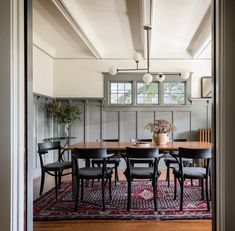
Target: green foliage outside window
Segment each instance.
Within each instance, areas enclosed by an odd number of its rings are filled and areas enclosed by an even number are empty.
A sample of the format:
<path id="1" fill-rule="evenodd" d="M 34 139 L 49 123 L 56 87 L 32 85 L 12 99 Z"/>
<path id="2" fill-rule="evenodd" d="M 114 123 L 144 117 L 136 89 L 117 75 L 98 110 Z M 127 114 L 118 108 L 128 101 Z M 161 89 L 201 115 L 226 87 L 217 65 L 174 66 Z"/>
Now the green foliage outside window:
<path id="1" fill-rule="evenodd" d="M 137 104 L 158 104 L 158 83 L 152 83 L 148 84 L 142 83 L 137 83 Z"/>
<path id="2" fill-rule="evenodd" d="M 111 104 L 131 104 L 132 102 L 132 84 L 128 82 L 125 83 L 121 82 L 111 83 Z"/>
<path id="3" fill-rule="evenodd" d="M 171 82 L 169 83 L 165 82 L 164 85 L 164 104 L 185 104 L 185 84 L 184 82 L 174 83 L 176 82 Z"/>

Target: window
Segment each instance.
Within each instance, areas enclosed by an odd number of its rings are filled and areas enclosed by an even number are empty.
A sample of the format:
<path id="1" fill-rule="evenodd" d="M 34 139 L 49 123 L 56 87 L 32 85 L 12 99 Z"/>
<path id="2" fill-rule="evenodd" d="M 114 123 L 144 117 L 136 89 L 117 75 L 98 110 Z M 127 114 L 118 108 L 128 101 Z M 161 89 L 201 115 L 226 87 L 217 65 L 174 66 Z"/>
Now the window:
<path id="1" fill-rule="evenodd" d="M 191 94 L 191 78 L 187 79 L 186 81 L 182 79 L 180 75 L 176 73 L 166 74 L 166 78 L 163 82 L 159 82 L 154 80 L 149 84 L 145 84 L 143 81 L 143 73 L 120 73 L 115 76 L 113 76 L 107 73 L 104 73 L 104 93 L 103 106 L 122 106 L 127 107 L 134 106 L 132 107 L 138 106 L 142 107 L 144 106 L 147 108 L 152 106 L 169 107 L 173 106 L 176 107 L 187 106 L 191 104 L 190 100 Z"/>
<path id="2" fill-rule="evenodd" d="M 171 83 L 164 82 L 163 85 L 163 104 L 175 104 L 173 105 L 181 104 L 185 104 L 185 83 L 183 82 L 177 82 L 179 83 L 173 82 L 169 82 Z"/>
<path id="3" fill-rule="evenodd" d="M 128 82 L 111 82 L 110 85 L 110 103 L 113 104 L 132 104 L 132 83 Z"/>
<path id="4" fill-rule="evenodd" d="M 158 104 L 158 83 L 149 83 L 151 84 L 139 83 L 138 81 L 137 86 L 137 104 Z"/>

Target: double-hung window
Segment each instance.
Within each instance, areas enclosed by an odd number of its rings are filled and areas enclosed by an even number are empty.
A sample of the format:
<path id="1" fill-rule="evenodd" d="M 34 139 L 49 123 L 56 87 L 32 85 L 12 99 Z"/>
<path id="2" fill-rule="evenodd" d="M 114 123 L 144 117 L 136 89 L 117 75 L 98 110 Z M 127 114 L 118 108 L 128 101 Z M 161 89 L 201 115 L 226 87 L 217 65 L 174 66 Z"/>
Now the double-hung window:
<path id="1" fill-rule="evenodd" d="M 130 82 L 111 82 L 110 85 L 110 104 L 132 104 L 132 83 Z"/>
<path id="2" fill-rule="evenodd" d="M 189 79 L 186 81 L 181 79 L 179 75 L 176 74 L 166 75 L 166 79 L 162 82 L 154 81 L 149 84 L 144 83 L 142 79 L 143 74 L 137 73 L 127 73 L 114 76 L 107 74 L 104 75 L 104 105 L 121 106 L 149 106 L 153 105 L 158 106 L 180 106 L 189 104 L 191 102 L 189 101 L 191 90 L 191 80 Z"/>
<path id="3" fill-rule="evenodd" d="M 185 82 L 164 82 L 163 85 L 163 104 L 166 105 L 176 105 L 185 104 L 185 98 L 186 100 L 185 93 Z"/>

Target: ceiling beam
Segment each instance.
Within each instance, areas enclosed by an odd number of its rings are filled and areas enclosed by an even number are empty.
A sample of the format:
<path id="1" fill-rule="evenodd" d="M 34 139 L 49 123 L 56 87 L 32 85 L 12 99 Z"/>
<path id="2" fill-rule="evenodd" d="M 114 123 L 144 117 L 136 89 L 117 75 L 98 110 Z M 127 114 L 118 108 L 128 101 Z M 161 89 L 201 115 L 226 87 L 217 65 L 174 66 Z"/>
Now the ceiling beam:
<path id="1" fill-rule="evenodd" d="M 52 0 L 53 2 L 60 11 L 65 18 L 70 24 L 75 31 L 79 36 L 94 56 L 98 59 L 102 59 L 103 48 L 101 44 L 99 44 L 98 40 L 94 34 L 89 28 L 86 24 L 86 22 L 85 18 L 82 13 L 78 3 L 78 1 L 74 0 L 67 1 L 63 0 Z"/>
<path id="2" fill-rule="evenodd" d="M 127 11 L 130 27 L 131 34 L 131 38 L 133 43 L 134 49 L 135 51 L 141 53 L 143 57 L 144 51 L 144 42 L 142 37 L 143 35 L 143 28 L 141 19 L 140 14 L 141 4 L 141 0 L 129 1 L 131 0 L 126 0 Z"/>
<path id="3" fill-rule="evenodd" d="M 191 40 L 186 50 L 187 50 L 188 54 L 193 58 L 198 58 L 200 55 L 207 47 L 210 44 L 211 40 L 211 35 L 212 17 L 212 9 L 211 4 L 208 9 L 200 23 Z"/>

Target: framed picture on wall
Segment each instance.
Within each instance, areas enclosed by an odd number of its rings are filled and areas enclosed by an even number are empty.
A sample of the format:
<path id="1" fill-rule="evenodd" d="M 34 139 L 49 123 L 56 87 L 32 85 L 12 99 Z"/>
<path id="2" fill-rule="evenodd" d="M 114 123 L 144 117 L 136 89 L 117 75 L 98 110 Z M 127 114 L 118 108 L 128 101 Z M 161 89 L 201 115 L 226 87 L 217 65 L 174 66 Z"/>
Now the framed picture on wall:
<path id="1" fill-rule="evenodd" d="M 208 76 L 204 76 L 206 77 L 202 77 L 201 80 L 201 97 L 204 98 L 211 98 L 212 96 L 212 77 Z"/>

